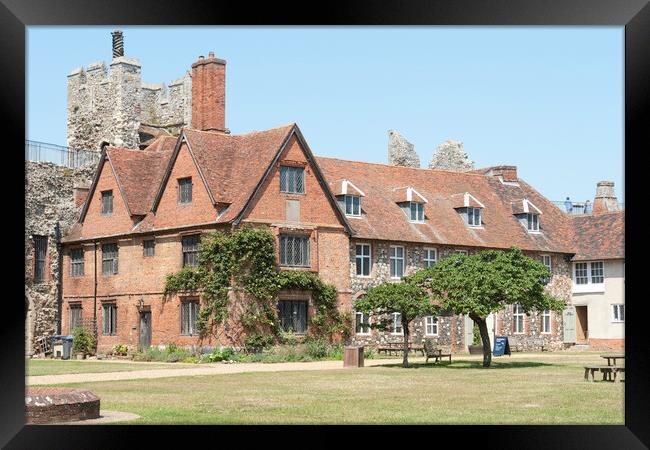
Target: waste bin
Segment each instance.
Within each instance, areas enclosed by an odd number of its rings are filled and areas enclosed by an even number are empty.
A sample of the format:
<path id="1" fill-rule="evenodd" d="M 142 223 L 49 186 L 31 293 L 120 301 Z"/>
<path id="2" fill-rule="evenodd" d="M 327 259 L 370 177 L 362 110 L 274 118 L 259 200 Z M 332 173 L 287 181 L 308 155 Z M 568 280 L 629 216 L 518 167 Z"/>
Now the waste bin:
<path id="1" fill-rule="evenodd" d="M 364 367 L 364 346 L 349 346 L 344 348 L 344 367 Z"/>
<path id="2" fill-rule="evenodd" d="M 63 343 L 62 336 L 60 335 L 54 335 L 51 337 L 52 341 L 52 356 L 55 358 L 62 358 L 63 354 Z"/>
<path id="3" fill-rule="evenodd" d="M 72 353 L 73 342 L 73 338 L 72 334 L 67 336 L 62 336 L 63 350 L 62 358 L 65 359 L 70 359 L 70 357 Z"/>

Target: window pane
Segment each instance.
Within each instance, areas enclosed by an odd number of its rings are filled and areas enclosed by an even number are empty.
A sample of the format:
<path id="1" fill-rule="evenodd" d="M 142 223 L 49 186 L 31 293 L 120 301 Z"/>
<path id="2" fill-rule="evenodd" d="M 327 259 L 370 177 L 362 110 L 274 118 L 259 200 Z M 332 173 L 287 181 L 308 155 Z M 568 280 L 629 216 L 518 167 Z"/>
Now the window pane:
<path id="1" fill-rule="evenodd" d="M 575 266 L 575 278 L 576 284 L 588 284 L 588 278 L 587 263 L 576 263 Z"/>

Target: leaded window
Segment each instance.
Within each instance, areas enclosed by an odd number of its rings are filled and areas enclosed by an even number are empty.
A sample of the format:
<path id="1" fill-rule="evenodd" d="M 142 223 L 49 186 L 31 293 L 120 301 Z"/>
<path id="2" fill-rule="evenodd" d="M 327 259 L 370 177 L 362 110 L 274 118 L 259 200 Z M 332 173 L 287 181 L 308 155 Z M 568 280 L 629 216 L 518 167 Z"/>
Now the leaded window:
<path id="1" fill-rule="evenodd" d="M 191 267 L 198 266 L 199 254 L 200 235 L 196 235 L 182 236 L 182 245 L 183 267 L 187 266 Z"/>
<path id="2" fill-rule="evenodd" d="M 105 191 L 101 192 L 102 199 L 102 203 L 101 214 L 112 214 L 113 212 L 113 191 L 111 190 L 107 190 L 109 191 Z"/>
<path id="3" fill-rule="evenodd" d="M 42 283 L 45 279 L 46 258 L 47 250 L 47 236 L 33 236 L 34 252 L 34 283 Z"/>
<path id="4" fill-rule="evenodd" d="M 390 246 L 390 274 L 391 278 L 401 278 L 404 273 L 404 247 L 398 246 Z"/>
<path id="5" fill-rule="evenodd" d="M 143 256 L 148 257 L 154 256 L 155 252 L 155 240 L 153 239 L 148 239 L 143 241 Z"/>
<path id="6" fill-rule="evenodd" d="M 356 312 L 355 319 L 355 328 L 356 334 L 369 334 L 370 332 L 369 322 L 369 318 L 368 314 L 361 312 Z"/>
<path id="7" fill-rule="evenodd" d="M 102 335 L 116 335 L 117 317 L 117 306 L 113 303 L 108 303 L 103 305 L 102 318 Z"/>
<path id="8" fill-rule="evenodd" d="M 360 196 L 349 195 L 345 195 L 345 214 L 349 216 L 357 216 L 355 217 L 361 216 L 360 200 Z"/>
<path id="9" fill-rule="evenodd" d="M 102 244 L 102 275 L 112 275 L 118 273 L 118 247 L 116 243 L 110 244 Z"/>
<path id="10" fill-rule="evenodd" d="M 178 198 L 179 203 L 183 204 L 192 203 L 192 180 L 191 176 L 186 178 L 178 179 L 179 191 L 178 189 L 179 195 L 179 200 Z"/>
<path id="11" fill-rule="evenodd" d="M 525 314 L 523 308 L 520 304 L 514 304 L 513 307 L 513 332 L 518 334 L 524 333 L 524 318 Z"/>
<path id="12" fill-rule="evenodd" d="M 71 276 L 75 277 L 84 275 L 84 252 L 83 248 L 78 248 L 76 249 L 72 249 L 70 254 L 70 258 Z"/>
<path id="13" fill-rule="evenodd" d="M 70 313 L 70 334 L 72 334 L 73 330 L 78 327 L 82 327 L 82 308 L 80 304 L 71 304 L 69 309 Z"/>
<path id="14" fill-rule="evenodd" d="M 370 244 L 355 244 L 356 252 L 355 258 L 356 262 L 356 275 L 361 276 L 370 276 L 371 264 L 371 248 Z"/>
<path id="15" fill-rule="evenodd" d="M 481 226 L 481 209 L 479 208 L 468 207 L 467 210 L 467 215 L 468 225 L 473 226 Z"/>
<path id="16" fill-rule="evenodd" d="M 278 303 L 278 312 L 281 328 L 286 332 L 293 332 L 299 334 L 304 334 L 307 330 L 307 312 L 308 306 L 307 301 L 301 300 L 280 300 Z"/>
<path id="17" fill-rule="evenodd" d="M 411 222 L 424 222 L 424 204 L 417 202 L 410 202 L 409 209 L 410 215 L 409 213 L 409 218 Z"/>
<path id="18" fill-rule="evenodd" d="M 198 330 L 197 323 L 199 307 L 199 300 L 188 300 L 181 302 L 181 335 L 198 335 Z"/>
<path id="19" fill-rule="evenodd" d="M 310 256 L 309 237 L 307 236 L 289 235 L 280 235 L 280 264 L 284 266 L 306 267 L 310 267 Z"/>
<path id="20" fill-rule="evenodd" d="M 299 193 L 301 194 L 305 192 L 304 173 L 304 168 L 302 167 L 280 166 L 280 192 L 287 193 Z"/>

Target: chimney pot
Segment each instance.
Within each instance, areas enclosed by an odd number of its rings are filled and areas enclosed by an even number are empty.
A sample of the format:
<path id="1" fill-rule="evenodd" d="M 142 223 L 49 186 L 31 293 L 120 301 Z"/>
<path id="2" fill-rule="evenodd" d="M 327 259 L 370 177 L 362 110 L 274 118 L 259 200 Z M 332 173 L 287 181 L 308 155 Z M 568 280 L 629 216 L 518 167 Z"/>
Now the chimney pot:
<path id="1" fill-rule="evenodd" d="M 209 53 L 208 57 L 210 58 L 214 58 L 215 56 L 213 52 L 209 52 Z"/>
<path id="2" fill-rule="evenodd" d="M 612 211 L 616 211 L 619 209 L 616 195 L 614 189 L 614 182 L 610 181 L 599 181 L 597 185 L 596 195 L 594 199 L 593 213 L 599 213 Z"/>
<path id="3" fill-rule="evenodd" d="M 198 59 L 201 60 L 205 59 L 204 58 L 204 56 L 203 55 L 199 55 Z"/>
<path id="4" fill-rule="evenodd" d="M 111 33 L 112 37 L 112 50 L 113 58 L 115 58 L 124 56 L 123 34 L 121 30 L 115 30 Z"/>

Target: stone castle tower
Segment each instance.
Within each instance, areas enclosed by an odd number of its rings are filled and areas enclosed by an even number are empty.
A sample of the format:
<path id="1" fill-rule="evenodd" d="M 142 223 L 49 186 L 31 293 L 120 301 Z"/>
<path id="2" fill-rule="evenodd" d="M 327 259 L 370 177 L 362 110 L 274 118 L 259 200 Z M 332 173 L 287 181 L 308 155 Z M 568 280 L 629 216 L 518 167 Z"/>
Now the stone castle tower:
<path id="1" fill-rule="evenodd" d="M 125 58 L 122 32 L 117 30 L 112 33 L 113 57 L 108 71 L 103 61 L 91 64 L 85 68 L 81 67 L 74 70 L 68 75 L 67 104 L 67 146 L 73 149 L 100 150 L 103 143 L 130 148 L 146 147 L 146 142 L 164 133 L 177 134 L 181 127 L 191 126 L 192 106 L 191 102 L 192 92 L 191 74 L 187 71 L 184 76 L 167 85 L 146 83 L 141 81 L 141 67 L 137 59 Z"/>

